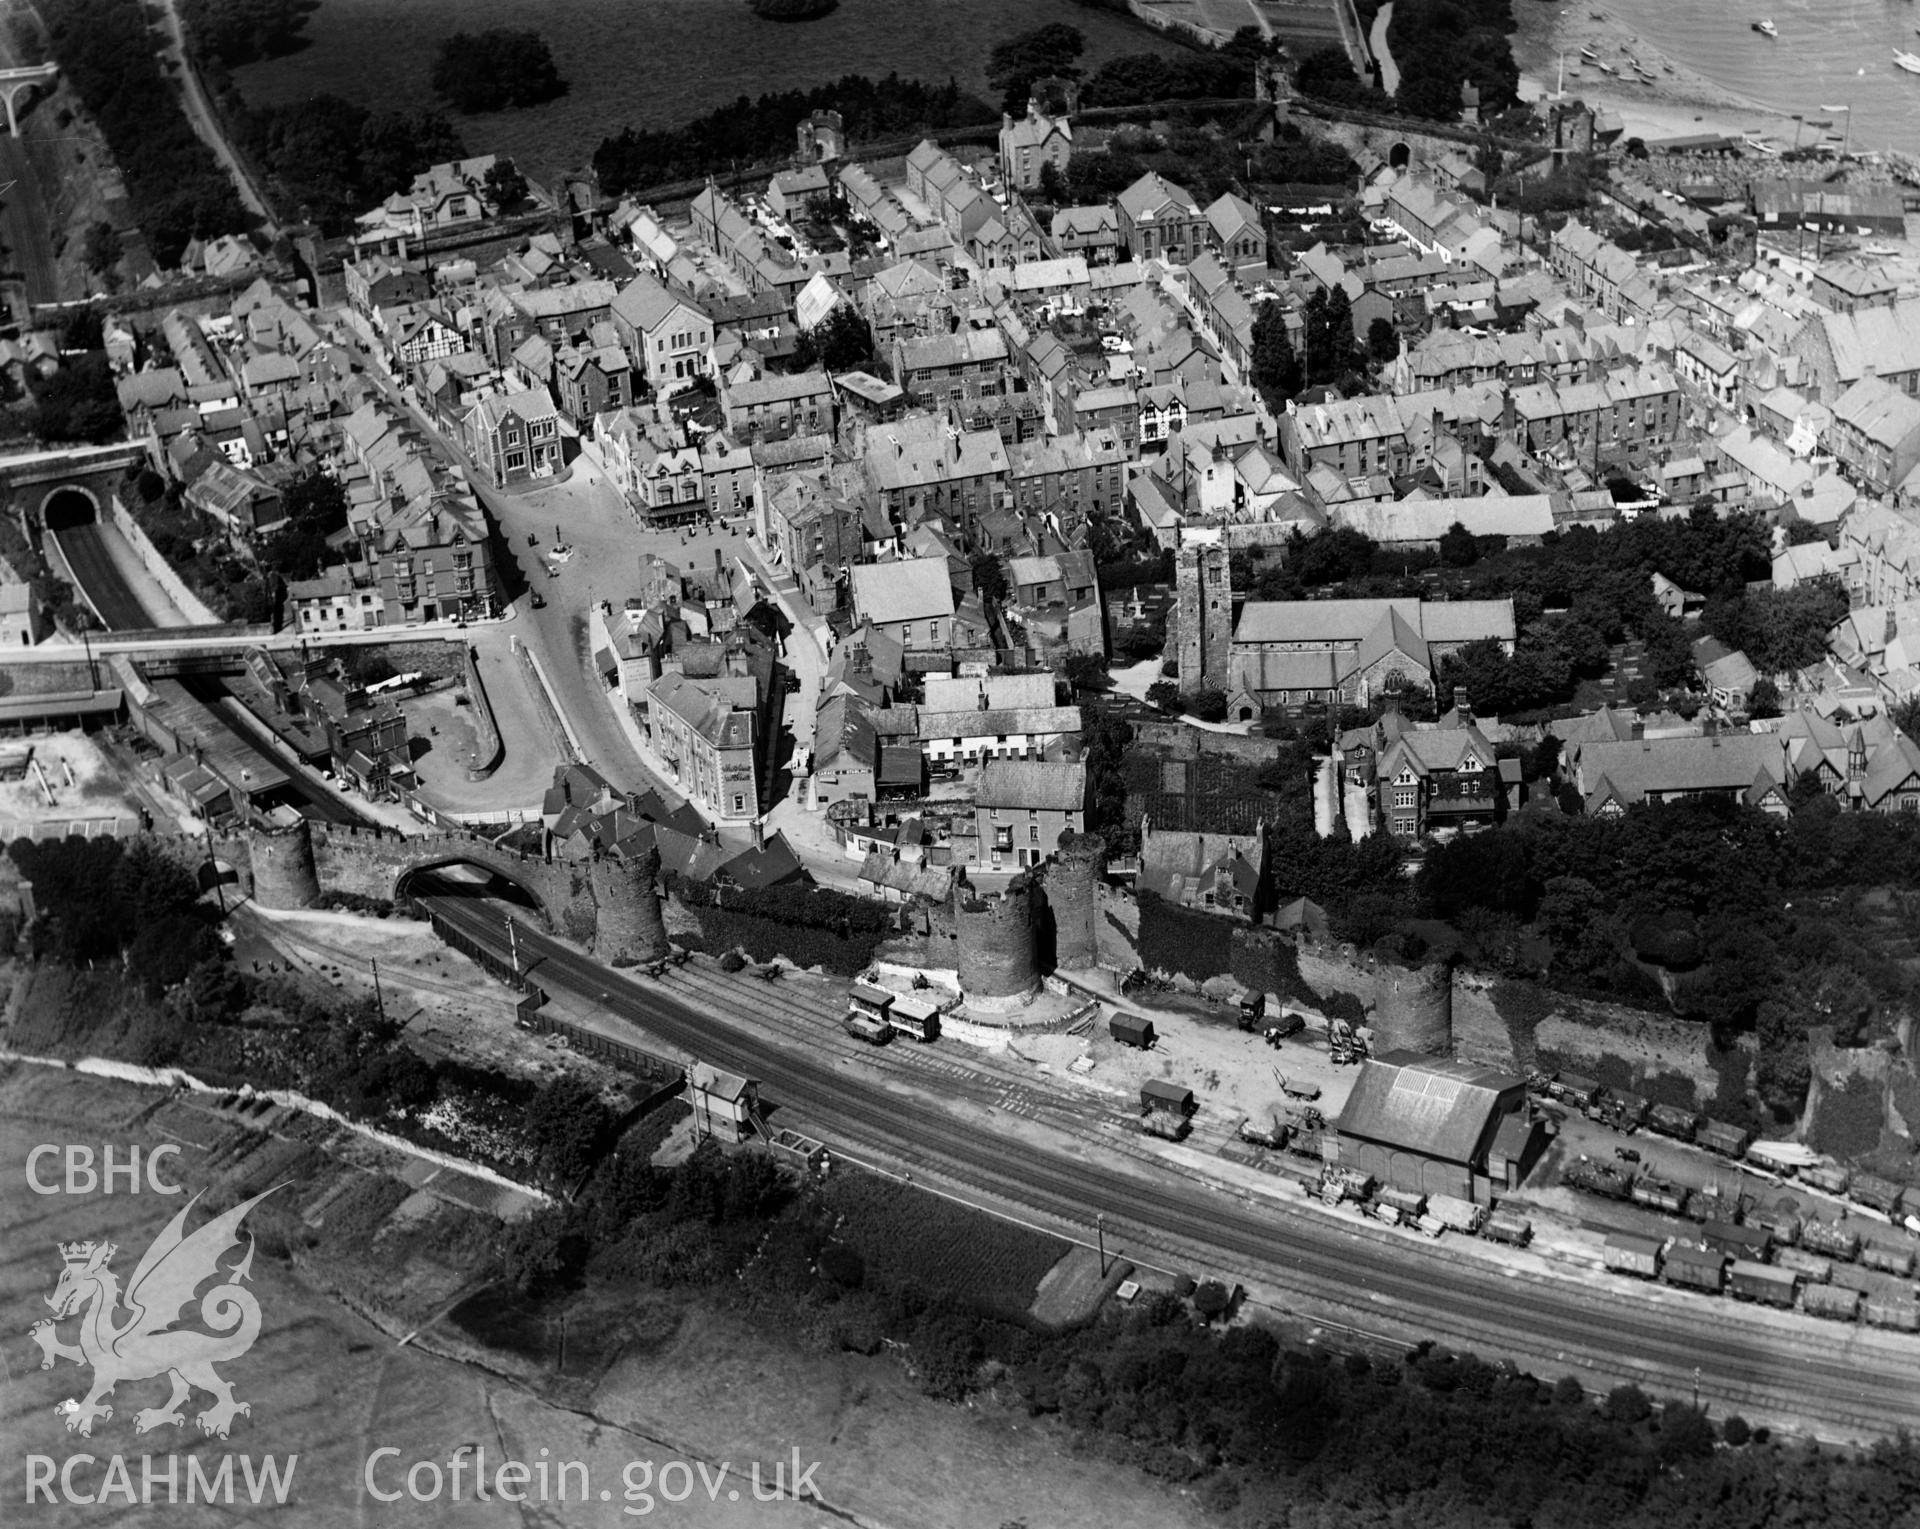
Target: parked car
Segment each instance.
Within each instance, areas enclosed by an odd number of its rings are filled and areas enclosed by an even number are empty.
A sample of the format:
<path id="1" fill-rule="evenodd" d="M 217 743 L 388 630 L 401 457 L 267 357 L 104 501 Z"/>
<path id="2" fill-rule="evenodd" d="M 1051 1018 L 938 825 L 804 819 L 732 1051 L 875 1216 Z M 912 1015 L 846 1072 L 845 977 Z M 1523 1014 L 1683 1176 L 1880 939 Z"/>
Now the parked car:
<path id="1" fill-rule="evenodd" d="M 1622 1148 L 1615 1148 L 1614 1155 L 1621 1161 L 1632 1163 L 1640 1163 L 1641 1155 L 1636 1149 Z"/>
<path id="2" fill-rule="evenodd" d="M 569 561 L 573 555 L 574 551 L 570 544 L 561 543 L 550 548 L 546 555 L 550 559 L 555 562 L 562 563 Z"/>
<path id="3" fill-rule="evenodd" d="M 537 590 L 530 592 L 530 603 L 533 609 L 544 609 L 547 603 L 542 595 Z"/>

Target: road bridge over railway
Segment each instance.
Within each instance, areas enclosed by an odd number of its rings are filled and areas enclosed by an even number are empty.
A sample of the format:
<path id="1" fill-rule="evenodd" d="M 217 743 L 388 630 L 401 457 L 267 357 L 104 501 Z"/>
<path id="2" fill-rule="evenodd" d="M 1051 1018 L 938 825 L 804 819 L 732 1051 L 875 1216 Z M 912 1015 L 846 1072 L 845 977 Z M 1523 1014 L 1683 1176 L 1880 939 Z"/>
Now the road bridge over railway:
<path id="1" fill-rule="evenodd" d="M 3 95 L 10 136 L 19 137 L 20 104 L 37 88 L 51 85 L 60 73 L 59 66 L 51 61 L 39 65 L 0 69 L 0 95 Z"/>

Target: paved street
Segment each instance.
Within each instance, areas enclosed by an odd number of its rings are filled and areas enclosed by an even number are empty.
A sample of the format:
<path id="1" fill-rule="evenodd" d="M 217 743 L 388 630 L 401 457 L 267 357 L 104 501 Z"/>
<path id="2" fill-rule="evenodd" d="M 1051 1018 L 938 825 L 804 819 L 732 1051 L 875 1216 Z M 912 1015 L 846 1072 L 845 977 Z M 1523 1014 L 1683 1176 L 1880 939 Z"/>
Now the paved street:
<path id="1" fill-rule="evenodd" d="M 651 765 L 634 747 L 590 662 L 588 611 L 601 601 L 617 612 L 640 594 L 643 559 L 656 554 L 687 573 L 714 568 L 716 553 L 727 568 L 743 560 L 794 623 L 783 658 L 800 679 L 800 692 L 786 697 L 785 726 L 792 733 L 796 759 L 811 756 L 814 712 L 827 660 L 818 624 L 785 571 L 768 568 L 745 517 L 708 527 L 662 530 L 643 526 L 591 456 L 571 437 L 566 444 L 573 455 L 566 478 L 546 485 L 502 494 L 473 479 L 476 493 L 499 531 L 506 560 L 500 570 L 504 595 L 515 604 L 512 622 L 470 629 L 488 664 L 505 663 L 514 635 L 539 655 L 560 709 L 578 737 L 586 760 L 622 790 L 660 789 L 676 802 L 683 797 L 670 777 Z M 343 321 L 341 336 L 392 404 L 409 412 L 451 461 L 470 467 L 461 445 L 418 410 Z M 801 824 L 797 802 L 780 802 L 772 822 L 789 828 L 800 851 L 811 859 L 824 842 L 822 824 Z M 557 537 L 574 551 L 553 573 L 545 556 Z M 535 609 L 531 593 L 544 603 Z"/>

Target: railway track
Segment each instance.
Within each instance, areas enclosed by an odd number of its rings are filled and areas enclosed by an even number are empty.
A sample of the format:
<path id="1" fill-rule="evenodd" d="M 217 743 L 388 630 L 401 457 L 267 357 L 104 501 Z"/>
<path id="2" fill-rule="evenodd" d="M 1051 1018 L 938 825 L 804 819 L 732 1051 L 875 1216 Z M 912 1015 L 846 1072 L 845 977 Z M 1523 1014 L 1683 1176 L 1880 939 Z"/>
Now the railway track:
<path id="1" fill-rule="evenodd" d="M 760 1078 L 770 1104 L 817 1136 L 867 1147 L 916 1168 L 949 1176 L 996 1198 L 1082 1228 L 1104 1215 L 1110 1240 L 1176 1250 L 1203 1249 L 1218 1270 L 1270 1274 L 1275 1283 L 1336 1310 L 1396 1323 L 1546 1371 L 1585 1370 L 1597 1383 L 1635 1382 L 1674 1395 L 1688 1394 L 1698 1376 L 1701 1395 L 1720 1404 L 1805 1420 L 1833 1436 L 1884 1435 L 1920 1423 L 1920 1389 L 1912 1381 L 1920 1344 L 1880 1334 L 1799 1334 L 1724 1313 L 1624 1299 L 1615 1292 L 1413 1245 L 1386 1231 L 1296 1216 L 1216 1187 L 1144 1176 L 1116 1169 L 1103 1160 L 1119 1144 L 1098 1126 L 1077 1136 L 1100 1149 L 1071 1154 L 983 1130 L 943 1110 L 903 1111 L 901 1097 L 841 1059 L 825 1060 L 746 1031 L 707 1008 L 609 969 L 524 926 L 517 940 L 531 980 L 599 1006 L 611 1022 L 632 1026 L 681 1052 Z M 427 900 L 464 935 L 505 956 L 501 922 L 462 898 Z"/>

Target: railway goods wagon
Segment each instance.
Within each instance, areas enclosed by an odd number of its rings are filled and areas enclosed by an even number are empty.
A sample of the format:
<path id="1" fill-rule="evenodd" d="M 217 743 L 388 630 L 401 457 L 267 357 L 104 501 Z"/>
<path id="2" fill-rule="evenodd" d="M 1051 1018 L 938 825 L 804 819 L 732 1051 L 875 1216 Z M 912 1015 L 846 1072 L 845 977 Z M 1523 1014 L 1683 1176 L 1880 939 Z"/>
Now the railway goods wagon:
<path id="1" fill-rule="evenodd" d="M 1367 1214 L 1389 1226 L 1399 1226 L 1404 1219 L 1402 1211 L 1396 1206 L 1383 1199 L 1377 1200 L 1367 1207 Z"/>
<path id="2" fill-rule="evenodd" d="M 1593 1104 L 1603 1091 L 1600 1084 L 1594 1079 L 1570 1072 L 1560 1072 L 1550 1081 L 1547 1088 L 1549 1096 L 1576 1109 L 1584 1111 Z"/>
<path id="3" fill-rule="evenodd" d="M 1417 1230 L 1430 1239 L 1439 1239 L 1448 1229 L 1447 1223 L 1435 1216 L 1428 1214 L 1420 1218 L 1415 1224 Z"/>
<path id="4" fill-rule="evenodd" d="M 1910 1247 L 1868 1239 L 1863 1241 L 1858 1261 L 1865 1267 L 1904 1278 L 1911 1277 L 1915 1263 L 1915 1255 Z"/>
<path id="5" fill-rule="evenodd" d="M 1441 1221 L 1450 1229 L 1470 1234 L 1478 1231 L 1487 1217 L 1485 1208 L 1458 1197 L 1436 1194 L 1428 1197 L 1428 1214 Z"/>
<path id="6" fill-rule="evenodd" d="M 1617 1233 L 1608 1237 L 1603 1249 L 1603 1263 L 1610 1270 L 1651 1280 L 1658 1277 L 1664 1250 L 1664 1243 L 1658 1240 Z"/>
<path id="7" fill-rule="evenodd" d="M 1151 1021 L 1126 1013 L 1116 1013 L 1109 1018 L 1109 1031 L 1111 1038 L 1118 1042 L 1144 1050 L 1152 1049 L 1156 1041 L 1156 1032 Z"/>
<path id="8" fill-rule="evenodd" d="M 1642 1096 L 1622 1090 L 1609 1090 L 1605 1102 L 1605 1113 L 1609 1121 L 1617 1128 L 1625 1130 L 1638 1129 L 1646 1124 L 1651 1108 L 1650 1101 Z"/>
<path id="9" fill-rule="evenodd" d="M 1612 1199 L 1621 1200 L 1628 1198 L 1631 1188 L 1631 1175 L 1598 1160 L 1583 1155 L 1565 1169 L 1563 1177 L 1567 1183 L 1584 1191 Z"/>
<path id="10" fill-rule="evenodd" d="M 894 1033 L 890 1025 L 867 1014 L 858 1012 L 850 1012 L 843 1021 L 843 1028 L 852 1036 L 873 1045 L 882 1045 L 888 1042 Z"/>
<path id="11" fill-rule="evenodd" d="M 1722 1253 L 1690 1245 L 1677 1243 L 1668 1249 L 1663 1266 L 1662 1276 L 1665 1282 L 1672 1285 L 1718 1295 L 1723 1289 L 1727 1257 Z"/>
<path id="12" fill-rule="evenodd" d="M 1858 1234 L 1850 1231 L 1840 1222 L 1809 1218 L 1801 1229 L 1800 1246 L 1808 1250 L 1831 1258 L 1850 1261 L 1858 1256 L 1860 1241 Z"/>
<path id="13" fill-rule="evenodd" d="M 895 998 L 890 1008 L 888 1023 L 895 1032 L 905 1035 L 918 1042 L 929 1042 L 939 1038 L 940 1010 L 936 1004 L 908 995 Z"/>
<path id="14" fill-rule="evenodd" d="M 1755 1134 L 1743 1127 L 1709 1119 L 1700 1127 L 1697 1137 L 1698 1143 L 1709 1151 L 1731 1159 L 1737 1159 L 1744 1155 Z"/>
<path id="15" fill-rule="evenodd" d="M 1809 1283 L 1803 1287 L 1801 1299 L 1803 1309 L 1812 1315 L 1849 1322 L 1858 1320 L 1864 1297 L 1862 1292 L 1851 1288 Z"/>
<path id="16" fill-rule="evenodd" d="M 1702 1226 L 1701 1239 L 1709 1249 L 1726 1254 L 1731 1257 L 1757 1263 L 1764 1263 L 1771 1248 L 1771 1235 L 1764 1228 L 1755 1226 L 1739 1226 L 1720 1221 L 1711 1221 Z"/>
<path id="17" fill-rule="evenodd" d="M 1874 1175 L 1860 1174 L 1854 1178 L 1848 1191 L 1849 1197 L 1858 1203 L 1892 1216 L 1898 1207 L 1902 1188 L 1892 1182 Z"/>
<path id="18" fill-rule="evenodd" d="M 1649 1112 L 1648 1127 L 1657 1133 L 1690 1142 L 1694 1140 L 1699 1118 L 1692 1112 L 1671 1105 L 1654 1105 Z"/>
<path id="19" fill-rule="evenodd" d="M 1920 1332 L 1920 1306 L 1913 1301 L 1890 1297 L 1869 1297 L 1865 1301 L 1865 1320 L 1868 1325 L 1909 1333 Z"/>
<path id="20" fill-rule="evenodd" d="M 1688 1194 L 1686 1189 L 1644 1173 L 1634 1181 L 1629 1195 L 1633 1202 L 1654 1210 L 1676 1215 L 1684 1210 Z"/>
<path id="21" fill-rule="evenodd" d="M 1777 1248 L 1792 1246 L 1798 1242 L 1803 1219 L 1790 1206 L 1790 1202 L 1783 1202 L 1772 1209 L 1761 1209 L 1748 1216 L 1748 1225 L 1764 1228 L 1770 1233 Z"/>
<path id="22" fill-rule="evenodd" d="M 1801 1181 L 1826 1192 L 1837 1195 L 1845 1193 L 1850 1181 L 1850 1171 L 1843 1166 L 1830 1162 L 1821 1162 L 1802 1168 L 1798 1175 Z"/>
<path id="23" fill-rule="evenodd" d="M 1734 1223 L 1738 1215 L 1738 1202 L 1710 1189 L 1701 1188 L 1690 1191 L 1683 1214 L 1688 1218 L 1701 1223 L 1712 1222 Z"/>
<path id="24" fill-rule="evenodd" d="M 1735 1259 L 1728 1272 L 1728 1283 L 1731 1294 L 1738 1300 L 1752 1301 L 1784 1309 L 1793 1307 L 1800 1276 L 1795 1272 L 1744 1259 Z"/>
<path id="25" fill-rule="evenodd" d="M 1378 1196 L 1379 1203 L 1393 1207 L 1404 1220 L 1417 1221 L 1425 1212 L 1427 1207 L 1426 1197 L 1418 1193 L 1399 1189 L 1383 1189 Z"/>
<path id="26" fill-rule="evenodd" d="M 1815 1284 L 1827 1284 L 1832 1280 L 1833 1268 L 1830 1260 L 1797 1247 L 1782 1247 L 1775 1250 L 1774 1262 L 1777 1267 L 1796 1270 L 1808 1281 Z"/>
<path id="27" fill-rule="evenodd" d="M 1496 1211 L 1488 1216 L 1482 1227 L 1482 1235 L 1490 1239 L 1515 1246 L 1526 1246 L 1532 1238 L 1532 1227 L 1529 1219 L 1510 1212 Z"/>

